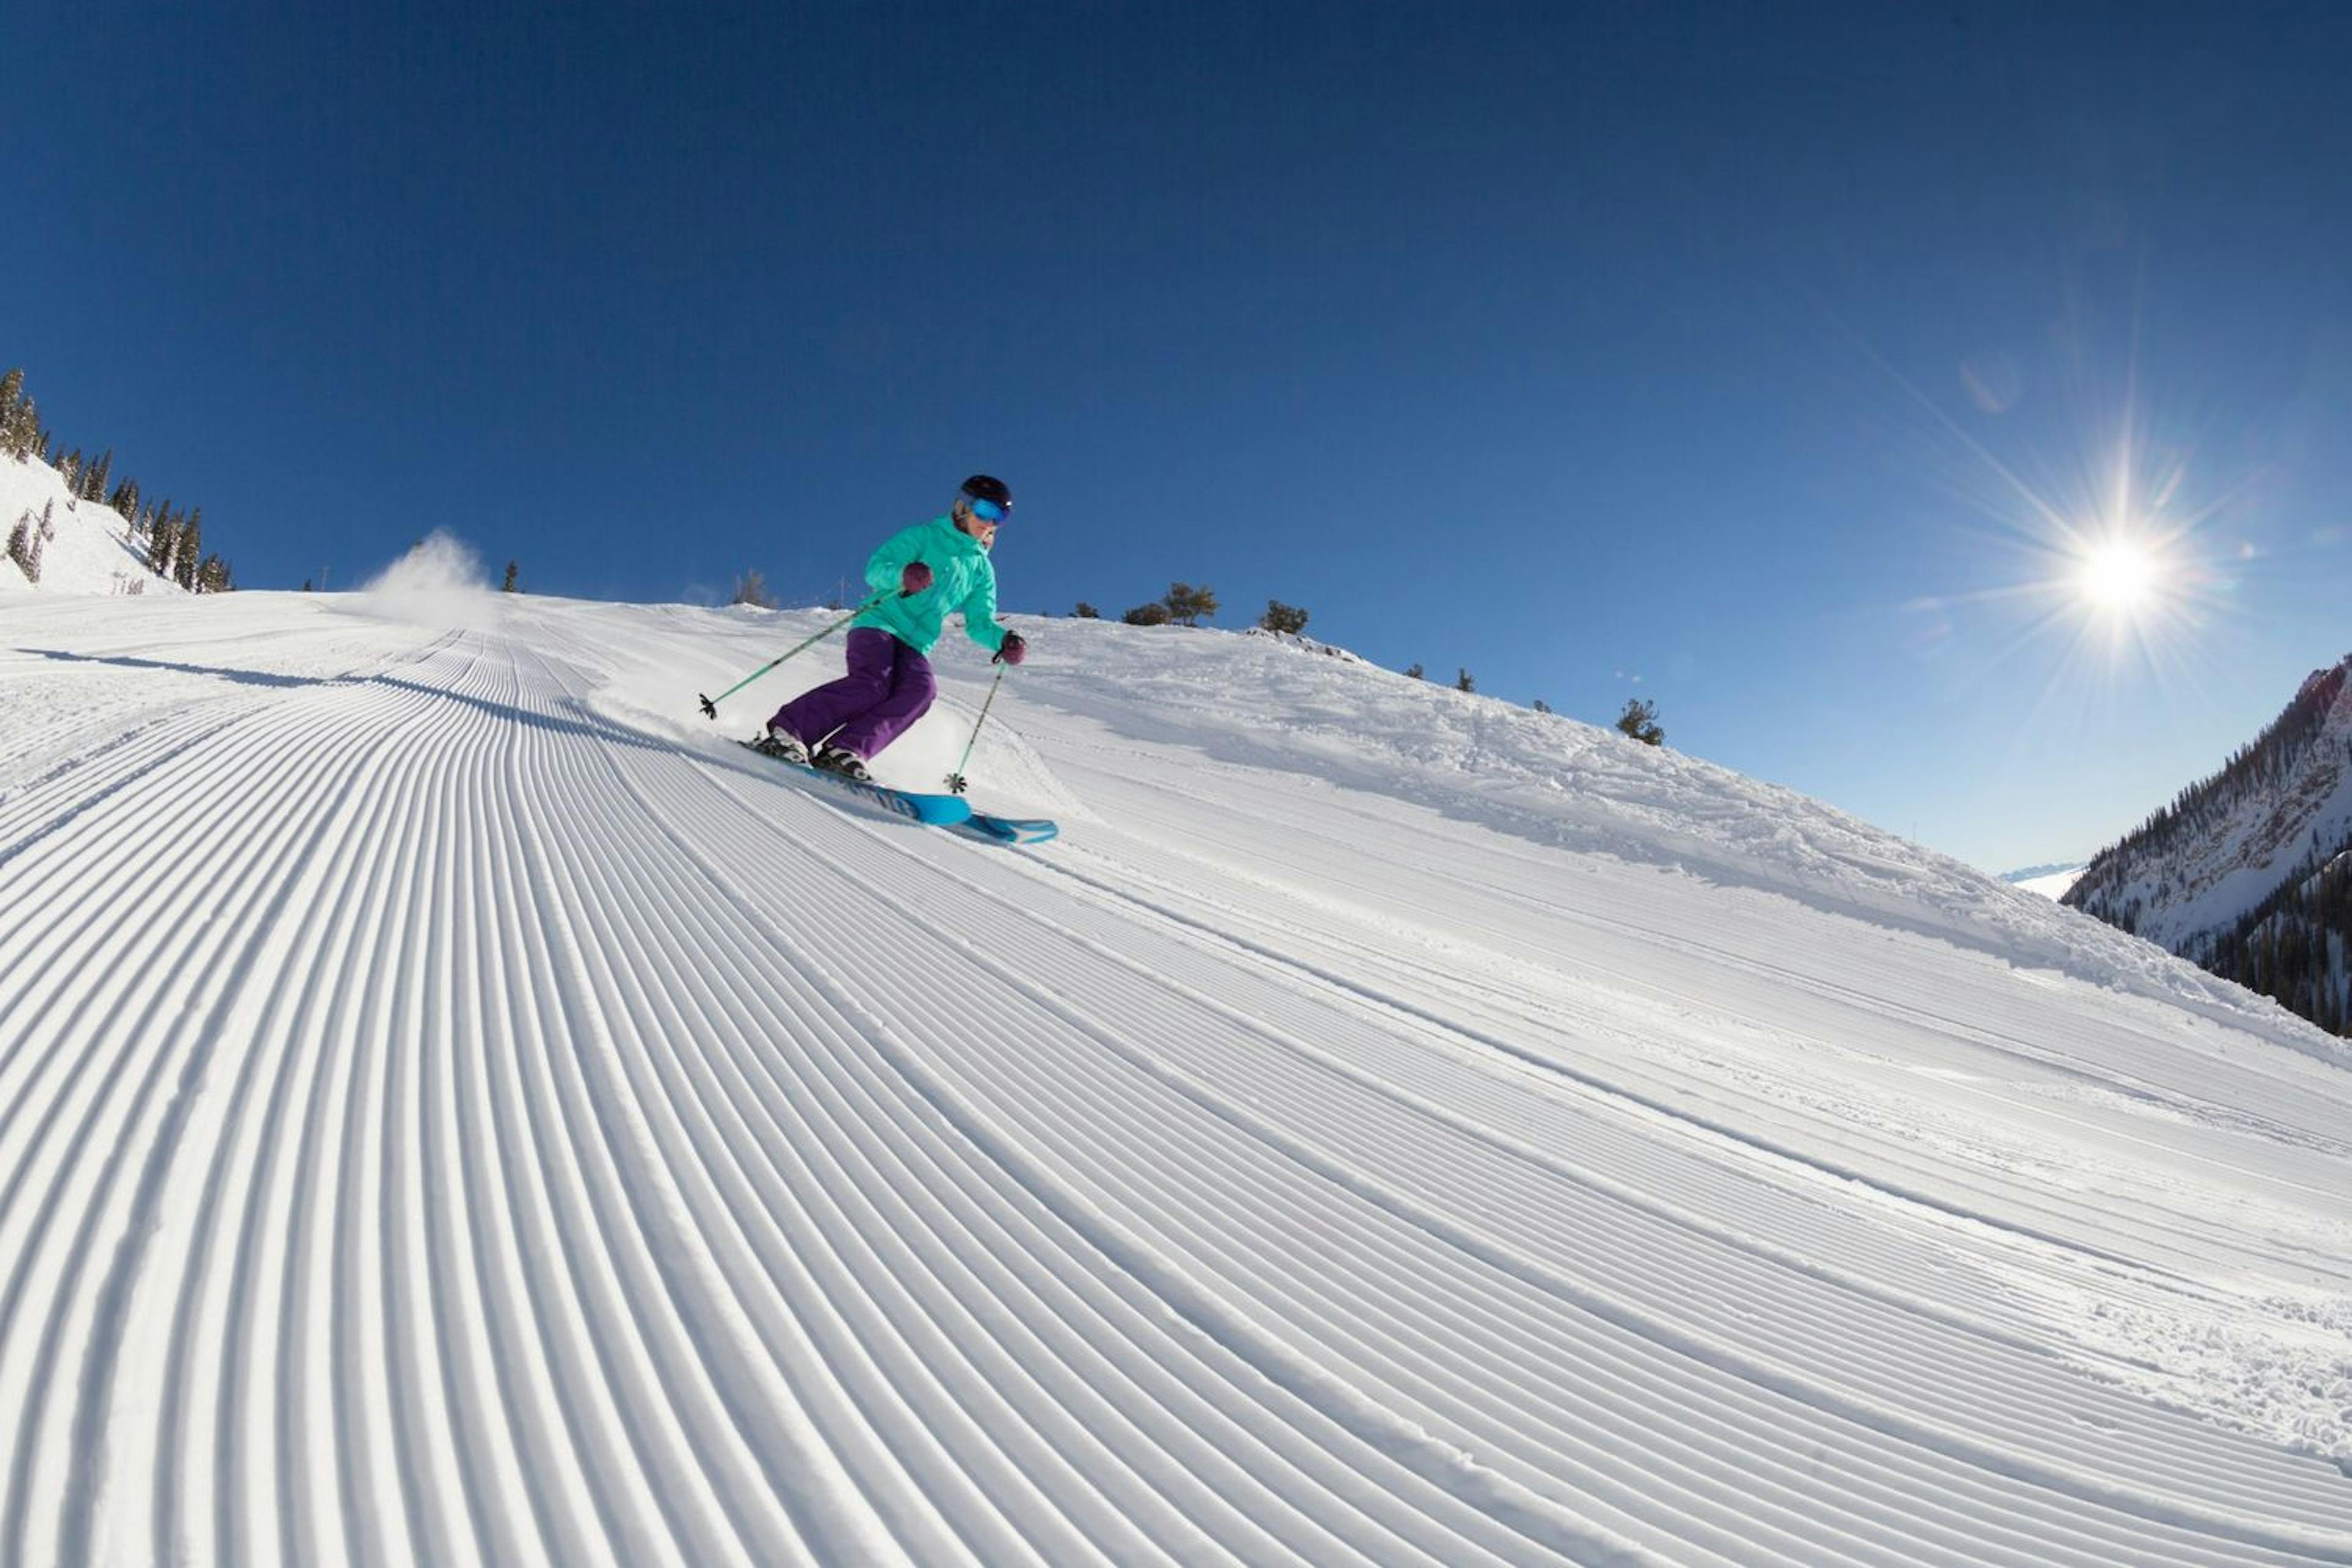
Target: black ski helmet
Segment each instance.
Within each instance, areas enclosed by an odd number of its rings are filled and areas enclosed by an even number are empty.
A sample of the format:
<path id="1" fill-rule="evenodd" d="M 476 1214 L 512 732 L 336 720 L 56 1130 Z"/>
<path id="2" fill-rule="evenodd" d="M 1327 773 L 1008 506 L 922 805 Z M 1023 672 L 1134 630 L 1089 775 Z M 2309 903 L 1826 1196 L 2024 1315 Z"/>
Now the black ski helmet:
<path id="1" fill-rule="evenodd" d="M 1008 513 L 1012 509 L 1012 495 L 1009 488 L 1000 479 L 985 474 L 976 474 L 963 481 L 960 494 L 966 500 L 986 500 L 993 503 Z"/>

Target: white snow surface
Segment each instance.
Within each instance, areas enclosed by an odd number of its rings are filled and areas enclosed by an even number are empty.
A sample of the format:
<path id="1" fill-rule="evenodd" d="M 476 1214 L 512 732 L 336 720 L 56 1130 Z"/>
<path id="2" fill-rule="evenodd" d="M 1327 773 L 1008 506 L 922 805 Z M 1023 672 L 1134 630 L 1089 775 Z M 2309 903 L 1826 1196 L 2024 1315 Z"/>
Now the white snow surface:
<path id="1" fill-rule="evenodd" d="M 1059 818 L 1059 840 L 1012 849 L 874 813 L 730 742 L 839 660 L 824 645 L 702 717 L 694 706 L 814 630 L 823 615 L 591 605 L 391 583 L 372 595 L 7 601 L 0 635 L 0 1562 L 1114 1563 L 2230 1564 L 2352 1561 L 2352 1083 L 2343 1043 L 2146 943 L 1801 797 L 1663 749 L 1261 637 L 1015 617 L 1034 652 L 1004 683 L 967 769 L 982 808 Z M 953 635 L 938 650 L 944 700 L 877 769 L 921 788 L 957 763 L 993 671 Z"/>
<path id="2" fill-rule="evenodd" d="M 2076 866 L 2068 869 L 2042 876 L 2020 879 L 2008 884 L 2054 900 L 2063 898 L 2082 877 L 2085 866 Z"/>
<path id="3" fill-rule="evenodd" d="M 129 524 L 113 510 L 99 503 L 73 499 L 57 470 L 40 462 L 0 457 L 0 604 L 17 602 L 20 596 L 117 595 L 184 595 L 184 590 L 148 570 L 142 549 L 132 542 Z M 34 584 L 5 553 L 5 544 L 19 518 L 28 512 L 37 521 L 47 506 L 56 534 L 44 544 L 41 580 Z"/>

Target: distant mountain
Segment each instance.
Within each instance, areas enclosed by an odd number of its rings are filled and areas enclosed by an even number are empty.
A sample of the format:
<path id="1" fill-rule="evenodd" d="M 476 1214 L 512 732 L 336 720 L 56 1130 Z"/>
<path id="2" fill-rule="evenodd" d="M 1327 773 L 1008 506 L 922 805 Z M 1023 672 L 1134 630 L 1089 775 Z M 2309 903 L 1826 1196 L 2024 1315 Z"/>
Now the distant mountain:
<path id="1" fill-rule="evenodd" d="M 2096 857 L 2062 901 L 2157 942 L 2221 975 L 2273 996 L 2295 1012 L 2338 1034 L 2352 1034 L 2352 979 L 2347 979 L 2347 952 L 2352 951 L 2352 655 L 2336 666 L 2313 672 L 2277 720 L 2215 774 L 2188 788 L 2137 831 Z"/>
<path id="2" fill-rule="evenodd" d="M 2059 899 L 2071 889 L 2085 868 L 2085 862 L 2077 860 L 2050 863 L 2011 870 L 2001 875 L 2000 880 L 2054 900 Z"/>

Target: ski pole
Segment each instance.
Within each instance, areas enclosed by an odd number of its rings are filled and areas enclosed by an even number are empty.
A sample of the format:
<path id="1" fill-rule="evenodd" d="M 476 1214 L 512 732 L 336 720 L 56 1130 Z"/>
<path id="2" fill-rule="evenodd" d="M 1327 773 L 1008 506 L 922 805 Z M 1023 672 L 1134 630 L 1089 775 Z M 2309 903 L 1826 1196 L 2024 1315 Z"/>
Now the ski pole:
<path id="1" fill-rule="evenodd" d="M 767 664 L 719 695 L 716 699 L 698 693 L 701 707 L 707 717 L 716 721 L 718 716 L 716 704 L 756 680 L 800 652 L 828 637 L 888 596 L 890 590 L 887 589 L 877 593 L 844 616 Z"/>
<path id="2" fill-rule="evenodd" d="M 955 770 L 947 780 L 952 793 L 961 795 L 965 792 L 968 784 L 961 770 L 968 761 L 1008 667 L 1000 662 L 989 692 L 961 758 Z"/>

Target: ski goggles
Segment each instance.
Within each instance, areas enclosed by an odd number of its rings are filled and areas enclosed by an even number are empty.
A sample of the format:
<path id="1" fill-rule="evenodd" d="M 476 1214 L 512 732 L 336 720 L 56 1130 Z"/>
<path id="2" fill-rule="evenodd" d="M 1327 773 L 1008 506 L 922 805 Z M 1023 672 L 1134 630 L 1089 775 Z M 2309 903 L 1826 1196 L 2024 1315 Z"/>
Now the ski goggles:
<path id="1" fill-rule="evenodd" d="M 966 496 L 962 498 L 965 505 L 974 518 L 988 523 L 1002 523 L 1009 514 L 1010 507 L 990 500 Z"/>

